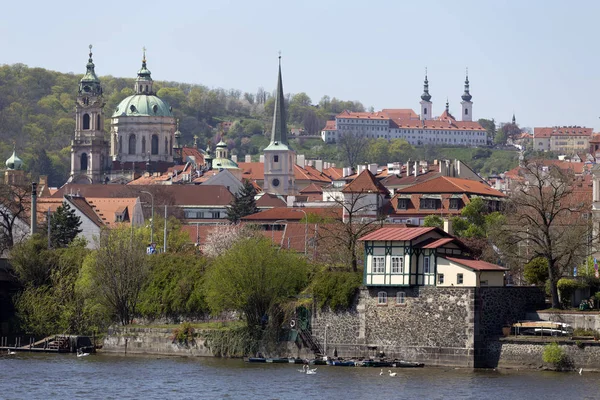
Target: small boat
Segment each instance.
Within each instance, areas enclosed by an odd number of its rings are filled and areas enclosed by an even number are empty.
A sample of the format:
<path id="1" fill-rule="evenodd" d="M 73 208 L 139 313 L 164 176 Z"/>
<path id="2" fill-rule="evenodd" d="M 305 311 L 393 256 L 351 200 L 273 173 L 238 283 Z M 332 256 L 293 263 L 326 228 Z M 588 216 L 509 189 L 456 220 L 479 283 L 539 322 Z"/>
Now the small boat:
<path id="1" fill-rule="evenodd" d="M 377 367 L 375 368 L 391 367 L 393 366 L 393 362 L 389 361 L 377 360 L 367 359 L 369 360 L 365 360 L 357 362 L 356 363 L 357 366 L 368 367 Z"/>
<path id="2" fill-rule="evenodd" d="M 314 360 L 310 360 L 309 363 L 311 365 L 327 365 L 327 361 L 322 359 L 312 359 Z"/>
<path id="3" fill-rule="evenodd" d="M 392 363 L 392 367 L 401 368 L 420 368 L 424 367 L 424 363 L 406 361 L 402 360 L 397 360 L 399 361 L 395 361 Z"/>
<path id="4" fill-rule="evenodd" d="M 281 363 L 300 364 L 304 364 L 305 360 L 298 358 L 274 358 L 254 357 L 250 357 L 245 359 L 246 362 L 255 363 Z"/>
<path id="5" fill-rule="evenodd" d="M 328 360 L 327 363 L 328 365 L 333 366 L 356 366 L 356 361 L 352 360 Z"/>
<path id="6" fill-rule="evenodd" d="M 244 360 L 247 362 L 254 363 L 266 363 L 266 360 L 268 359 L 261 357 L 250 357 Z"/>

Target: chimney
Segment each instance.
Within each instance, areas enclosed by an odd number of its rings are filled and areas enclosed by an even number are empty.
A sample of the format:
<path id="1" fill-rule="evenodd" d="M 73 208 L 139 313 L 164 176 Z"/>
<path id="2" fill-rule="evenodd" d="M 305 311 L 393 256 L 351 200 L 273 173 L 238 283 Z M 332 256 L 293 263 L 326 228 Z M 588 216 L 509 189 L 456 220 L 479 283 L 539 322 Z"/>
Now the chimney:
<path id="1" fill-rule="evenodd" d="M 356 170 L 357 175 L 364 171 L 366 169 L 366 165 L 359 164 L 357 167 L 357 172 Z"/>
<path id="2" fill-rule="evenodd" d="M 410 160 L 406 162 L 405 171 L 406 169 L 406 175 L 407 177 L 411 175 L 411 162 Z"/>
<path id="3" fill-rule="evenodd" d="M 419 172 L 419 162 L 417 161 L 415 161 L 413 165 L 414 176 L 417 177 Z"/>
<path id="4" fill-rule="evenodd" d="M 30 215 L 31 213 L 30 231 L 31 235 L 35 234 L 37 230 L 37 183 L 33 182 L 32 181 L 31 188 L 32 186 L 31 201 L 31 210 Z"/>
<path id="5" fill-rule="evenodd" d="M 450 235 L 453 235 L 453 230 L 452 221 L 448 218 L 443 220 L 443 230 Z"/>
<path id="6" fill-rule="evenodd" d="M 296 160 L 296 164 L 302 168 L 306 167 L 305 166 L 305 155 L 301 154 L 302 155 L 297 155 Z"/>
<path id="7" fill-rule="evenodd" d="M 370 172 L 374 175 L 377 175 L 378 165 L 379 164 L 373 163 L 369 164 L 368 163 L 368 168 Z"/>
<path id="8" fill-rule="evenodd" d="M 320 172 L 324 171 L 323 170 L 323 161 L 321 160 L 315 160 L 315 168 Z"/>
<path id="9" fill-rule="evenodd" d="M 260 163 L 264 163 L 265 161 L 265 157 L 264 155 L 260 155 L 260 160 L 259 158 Z"/>
<path id="10" fill-rule="evenodd" d="M 238 162 L 238 158 L 237 155 L 231 155 L 231 160 L 236 163 Z"/>
<path id="11" fill-rule="evenodd" d="M 243 162 L 250 163 L 252 159 L 251 155 L 245 155 L 245 161 Z"/>

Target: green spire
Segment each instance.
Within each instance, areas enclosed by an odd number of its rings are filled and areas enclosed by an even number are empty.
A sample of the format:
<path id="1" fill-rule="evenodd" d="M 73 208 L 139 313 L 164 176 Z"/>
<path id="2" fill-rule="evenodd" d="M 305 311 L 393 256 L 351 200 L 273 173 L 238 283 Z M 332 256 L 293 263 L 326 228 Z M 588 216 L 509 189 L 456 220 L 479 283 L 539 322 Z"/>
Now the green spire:
<path id="1" fill-rule="evenodd" d="M 271 140 L 270 144 L 281 144 L 286 145 L 288 144 L 287 135 L 287 129 L 285 109 L 281 69 L 281 55 L 279 55 L 279 66 L 277 87 L 275 101 Z"/>
<path id="2" fill-rule="evenodd" d="M 466 70 L 466 77 L 465 81 L 464 92 L 462 96 L 461 95 L 462 100 L 466 101 L 470 101 L 472 98 L 472 96 L 470 94 L 469 84 L 468 73 L 468 67 Z"/>
<path id="3" fill-rule="evenodd" d="M 79 93 L 92 94 L 98 95 L 102 94 L 102 89 L 100 85 L 100 81 L 95 73 L 95 66 L 93 62 L 92 53 L 92 46 L 90 43 L 89 48 L 89 57 L 88 62 L 86 66 L 86 72 L 80 81 L 79 88 Z"/>
<path id="4" fill-rule="evenodd" d="M 422 95 L 421 94 L 421 99 L 428 102 L 431 100 L 431 96 L 429 92 L 429 84 L 427 74 L 427 67 L 425 70 L 424 90 L 424 91 Z"/>

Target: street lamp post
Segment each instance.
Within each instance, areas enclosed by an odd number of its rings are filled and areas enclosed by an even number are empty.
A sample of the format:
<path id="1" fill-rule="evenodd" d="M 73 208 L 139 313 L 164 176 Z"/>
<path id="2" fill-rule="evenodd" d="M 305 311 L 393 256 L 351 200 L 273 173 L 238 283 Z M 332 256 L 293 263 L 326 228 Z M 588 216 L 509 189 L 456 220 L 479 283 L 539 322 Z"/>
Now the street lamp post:
<path id="1" fill-rule="evenodd" d="M 147 191 L 143 191 L 139 192 L 142 193 L 147 194 L 151 196 L 151 235 L 150 242 L 151 244 L 154 243 L 153 237 L 153 233 L 154 213 L 154 198 L 152 193 Z"/>
<path id="2" fill-rule="evenodd" d="M 284 220 L 278 220 L 274 221 L 271 225 L 272 231 L 272 242 L 274 242 L 274 229 L 275 225 L 281 222 L 286 222 L 287 224 L 287 220 L 283 219 Z"/>
<path id="3" fill-rule="evenodd" d="M 305 225 L 304 250 L 304 255 L 307 256 L 307 252 L 308 226 L 308 220 L 306 212 L 302 209 L 294 209 L 294 211 L 304 213 L 305 221 Z"/>

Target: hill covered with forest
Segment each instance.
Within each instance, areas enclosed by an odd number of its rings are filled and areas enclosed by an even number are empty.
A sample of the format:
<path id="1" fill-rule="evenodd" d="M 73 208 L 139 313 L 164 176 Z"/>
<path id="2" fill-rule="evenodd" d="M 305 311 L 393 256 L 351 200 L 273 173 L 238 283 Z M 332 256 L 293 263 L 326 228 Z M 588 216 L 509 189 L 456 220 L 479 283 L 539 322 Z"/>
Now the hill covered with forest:
<path id="1" fill-rule="evenodd" d="M 22 64 L 0 65 L 0 157 L 8 158 L 15 146 L 18 154 L 24 161 L 26 170 L 35 175 L 48 174 L 52 187 L 61 185 L 68 179 L 70 164 L 70 144 L 75 128 L 74 112 L 79 80 L 82 75 L 52 71 L 41 68 L 30 68 Z M 173 82 L 155 81 L 156 94 L 169 103 L 179 121 L 183 145 L 192 145 L 197 135 L 200 146 L 205 147 L 210 143 L 214 144 L 221 138 L 221 122 L 232 122 L 224 138 L 232 153 L 241 158 L 248 154 L 257 156 L 268 143 L 275 99 L 270 91 L 260 88 L 254 94 L 233 89 L 210 88 L 201 85 Z M 344 101 L 325 96 L 315 103 L 306 93 L 285 95 L 289 129 L 302 129 L 306 136 L 292 140 L 291 146 L 300 154 L 346 165 L 351 161 L 340 146 L 325 144 L 315 137 L 330 119 L 344 110 L 366 111 L 359 101 Z M 380 164 L 408 159 L 449 157 L 443 148 L 414 148 L 401 139 L 390 143 L 382 139 L 368 141 L 360 153 L 358 162 L 376 162 Z M 133 93 L 134 79 L 102 76 L 101 81 L 104 93 L 107 136 L 110 128 L 110 116 L 120 101 Z M 499 158 L 496 151 L 486 150 L 487 154 L 473 167 L 482 172 L 501 172 L 516 163 L 516 154 L 502 154 Z M 474 160 L 476 149 L 460 149 L 458 153 L 464 156 L 467 163 Z M 456 149 L 450 149 L 450 154 L 457 153 Z"/>

